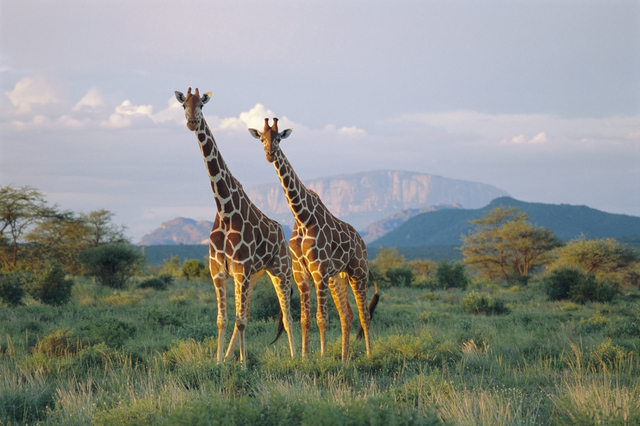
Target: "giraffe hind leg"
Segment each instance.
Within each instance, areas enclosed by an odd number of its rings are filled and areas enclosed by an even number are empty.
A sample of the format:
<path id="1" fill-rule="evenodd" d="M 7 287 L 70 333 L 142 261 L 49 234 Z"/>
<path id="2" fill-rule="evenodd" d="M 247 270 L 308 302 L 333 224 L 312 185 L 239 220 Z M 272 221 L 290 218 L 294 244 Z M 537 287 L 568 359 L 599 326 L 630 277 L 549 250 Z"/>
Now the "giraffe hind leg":
<path id="1" fill-rule="evenodd" d="M 342 331 L 342 361 L 347 363 L 349 352 L 349 344 L 350 334 L 353 317 L 353 312 L 348 300 L 347 285 L 348 275 L 343 272 L 329 279 L 329 288 L 339 314 Z"/>

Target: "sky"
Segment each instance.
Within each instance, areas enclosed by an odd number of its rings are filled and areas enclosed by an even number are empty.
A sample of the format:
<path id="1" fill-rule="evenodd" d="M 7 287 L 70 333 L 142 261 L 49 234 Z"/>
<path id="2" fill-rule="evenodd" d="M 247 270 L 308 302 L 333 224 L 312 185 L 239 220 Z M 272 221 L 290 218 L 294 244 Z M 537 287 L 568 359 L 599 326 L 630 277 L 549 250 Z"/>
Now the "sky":
<path id="1" fill-rule="evenodd" d="M 295 129 L 281 146 L 302 180 L 381 169 L 412 171 L 494 185 L 522 201 L 582 205 L 609 212 L 640 216 L 640 2 L 615 0 L 359 1 L 268 1 L 55 1 L 1 0 L 0 5 L 0 185 L 31 186 L 41 191 L 49 203 L 78 213 L 107 208 L 134 242 L 166 221 L 180 216 L 200 220 L 214 220 L 215 204 L 196 138 L 189 130 L 173 91 L 186 92 L 189 87 L 213 94 L 203 111 L 229 169 L 245 188 L 278 181 L 273 166 L 266 161 L 261 144 L 248 133 L 248 127 L 262 128 L 264 117 L 279 117 L 281 127 Z"/>

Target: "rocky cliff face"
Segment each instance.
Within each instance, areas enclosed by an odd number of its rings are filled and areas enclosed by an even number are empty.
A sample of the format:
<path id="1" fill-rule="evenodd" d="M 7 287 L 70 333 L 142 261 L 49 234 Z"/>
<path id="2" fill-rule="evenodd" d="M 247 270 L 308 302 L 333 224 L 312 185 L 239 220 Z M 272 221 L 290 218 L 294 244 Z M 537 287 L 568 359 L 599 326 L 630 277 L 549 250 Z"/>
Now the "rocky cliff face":
<path id="1" fill-rule="evenodd" d="M 374 171 L 305 181 L 306 186 L 317 193 L 331 212 L 339 218 L 353 225 L 356 229 L 361 230 L 368 225 L 394 214 L 399 211 L 437 205 L 457 205 L 470 209 L 483 207 L 496 198 L 507 195 L 506 192 L 490 185 L 451 179 L 425 174 L 401 171 Z M 247 192 L 252 201 L 266 214 L 284 224 L 293 226 L 293 218 L 281 187 L 275 184 L 252 187 Z"/>

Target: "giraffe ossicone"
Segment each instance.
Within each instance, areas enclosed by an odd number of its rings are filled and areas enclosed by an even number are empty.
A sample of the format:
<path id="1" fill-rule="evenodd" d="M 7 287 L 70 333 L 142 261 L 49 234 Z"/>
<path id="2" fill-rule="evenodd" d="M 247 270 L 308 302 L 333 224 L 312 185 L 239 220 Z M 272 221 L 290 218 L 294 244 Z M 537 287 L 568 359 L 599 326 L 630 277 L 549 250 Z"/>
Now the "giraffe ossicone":
<path id="1" fill-rule="evenodd" d="M 176 90 L 175 95 L 184 108 L 187 127 L 196 134 L 207 169 L 217 208 L 217 212 L 210 236 L 209 253 L 209 266 L 217 297 L 218 312 L 217 317 L 218 334 L 217 361 L 221 363 L 233 353 L 235 347 L 239 342 L 242 367 L 246 368 L 246 353 L 245 332 L 249 317 L 249 300 L 258 280 L 266 271 L 274 285 L 283 317 L 284 328 L 288 335 L 291 358 L 295 357 L 295 346 L 292 333 L 292 320 L 290 307 L 292 267 L 290 255 L 281 225 L 268 217 L 253 204 L 238 181 L 233 177 L 219 151 L 213 135 L 204 118 L 201 107 L 211 99 L 210 91 L 201 96 L 197 87 L 192 95 L 190 87 L 186 95 Z M 233 332 L 226 355 L 224 355 L 225 334 L 227 322 L 227 295 L 226 280 L 229 275 L 234 279 L 236 318 Z"/>
<path id="2" fill-rule="evenodd" d="M 370 324 L 372 315 L 379 299 L 377 284 L 374 278 L 375 292 L 368 307 L 366 303 L 370 273 L 366 245 L 353 226 L 335 217 L 322 202 L 318 195 L 304 186 L 286 157 L 280 148 L 280 141 L 291 134 L 291 128 L 279 133 L 278 126 L 278 119 L 274 117 L 274 123 L 271 127 L 266 117 L 263 132 L 249 128 L 250 135 L 261 140 L 268 161 L 274 164 L 289 205 L 295 219 L 293 232 L 289 240 L 294 278 L 300 292 L 301 303 L 302 353 L 305 357 L 309 351 L 310 305 L 310 282 L 312 278 L 316 288 L 317 302 L 316 319 L 320 333 L 321 355 L 326 354 L 326 328 L 328 324 L 327 303 L 329 291 L 338 309 L 342 330 L 342 361 L 347 362 L 349 351 L 349 340 L 353 315 L 347 296 L 347 287 L 350 286 L 354 294 L 359 313 L 367 354 L 371 354 Z"/>

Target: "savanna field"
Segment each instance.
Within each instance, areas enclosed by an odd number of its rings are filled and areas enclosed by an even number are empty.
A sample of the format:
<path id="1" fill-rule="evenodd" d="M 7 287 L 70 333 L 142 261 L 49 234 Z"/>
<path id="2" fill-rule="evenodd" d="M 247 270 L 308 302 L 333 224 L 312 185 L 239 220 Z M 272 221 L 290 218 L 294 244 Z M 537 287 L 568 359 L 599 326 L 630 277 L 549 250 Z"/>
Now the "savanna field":
<path id="1" fill-rule="evenodd" d="M 148 276 L 131 278 L 120 291 L 105 287 L 88 278 L 75 278 L 68 303 L 54 307 L 27 296 L 22 306 L 0 308 L 0 424 L 377 424 L 640 424 L 640 316 L 637 287 L 630 287 L 607 303 L 550 301 L 543 280 L 537 277 L 522 285 L 501 285 L 482 279 L 471 280 L 465 288 L 438 289 L 433 277 L 419 277 L 411 281 L 381 282 L 381 299 L 372 321 L 373 353 L 368 359 L 363 343 L 355 338 L 359 325 L 354 318 L 349 363 L 343 364 L 340 360 L 340 326 L 334 305 L 330 303 L 329 355 L 320 359 L 317 327 L 312 324 L 311 357 L 291 360 L 285 337 L 271 345 L 276 329 L 277 302 L 271 282 L 261 278 L 251 301 L 251 316 L 247 332 L 249 368 L 243 372 L 237 360 L 216 365 L 216 298 L 209 278 L 188 279 L 168 276 L 153 279 Z M 300 351 L 299 297 L 295 290 L 293 302 L 296 342 Z M 227 343 L 232 329 L 234 304 L 230 301 Z M 229 296 L 233 298 L 233 282 L 228 282 Z"/>

